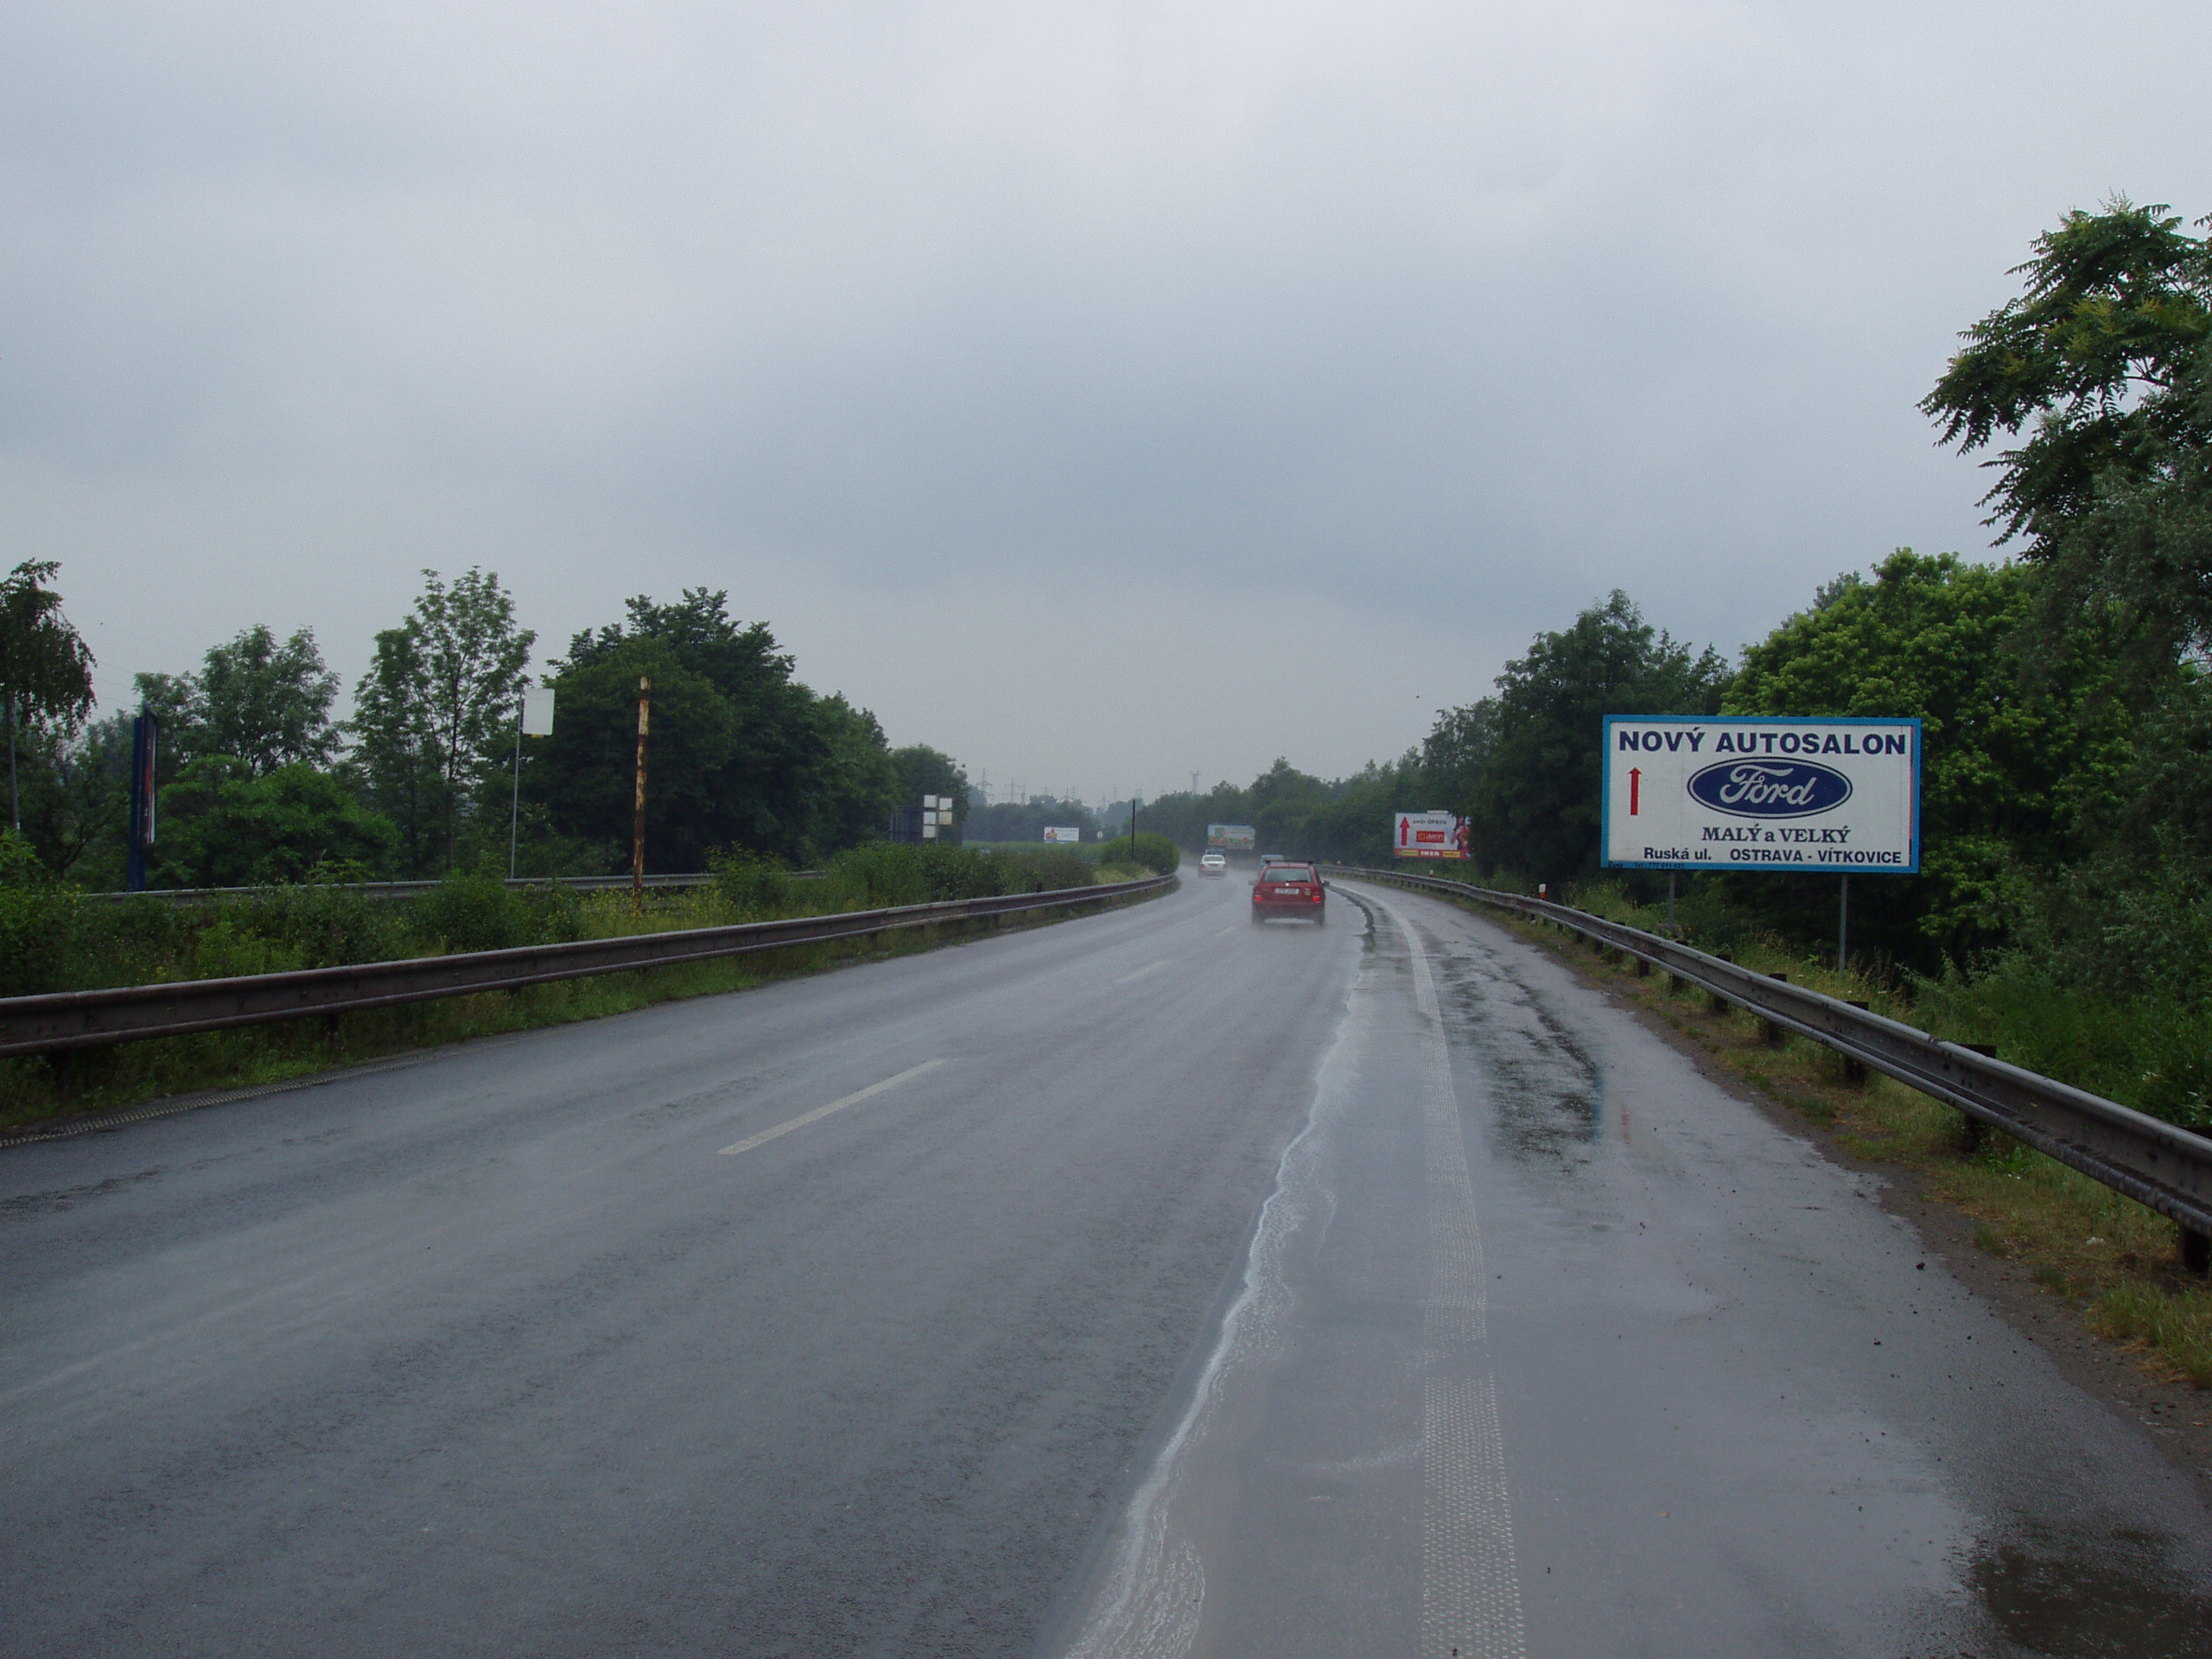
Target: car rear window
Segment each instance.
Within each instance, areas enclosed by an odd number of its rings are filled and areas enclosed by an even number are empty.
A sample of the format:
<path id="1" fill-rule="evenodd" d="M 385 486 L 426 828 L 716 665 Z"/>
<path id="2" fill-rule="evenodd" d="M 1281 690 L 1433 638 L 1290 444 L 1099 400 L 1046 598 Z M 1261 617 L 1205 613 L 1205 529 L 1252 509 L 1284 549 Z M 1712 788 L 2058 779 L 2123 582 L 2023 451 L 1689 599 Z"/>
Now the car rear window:
<path id="1" fill-rule="evenodd" d="M 1278 865 L 1270 868 L 1262 878 L 1270 883 L 1287 882 L 1311 882 L 1315 879 L 1311 867 L 1291 865 Z"/>

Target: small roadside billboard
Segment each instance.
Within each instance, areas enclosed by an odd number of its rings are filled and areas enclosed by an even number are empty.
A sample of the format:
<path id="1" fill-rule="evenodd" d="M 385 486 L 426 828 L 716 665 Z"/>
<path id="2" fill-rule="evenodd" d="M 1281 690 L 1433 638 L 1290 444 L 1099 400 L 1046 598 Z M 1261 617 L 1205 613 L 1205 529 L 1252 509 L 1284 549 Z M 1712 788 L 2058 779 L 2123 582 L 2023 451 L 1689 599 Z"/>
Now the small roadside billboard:
<path id="1" fill-rule="evenodd" d="M 1065 827 L 1046 826 L 1043 830 L 1043 841 L 1047 843 L 1077 844 L 1081 842 L 1081 831 L 1079 827 Z"/>
<path id="2" fill-rule="evenodd" d="M 1461 860 L 1468 857 L 1469 836 L 1467 820 L 1448 811 L 1402 811 L 1393 816 L 1391 830 L 1393 853 L 1395 857 Z"/>

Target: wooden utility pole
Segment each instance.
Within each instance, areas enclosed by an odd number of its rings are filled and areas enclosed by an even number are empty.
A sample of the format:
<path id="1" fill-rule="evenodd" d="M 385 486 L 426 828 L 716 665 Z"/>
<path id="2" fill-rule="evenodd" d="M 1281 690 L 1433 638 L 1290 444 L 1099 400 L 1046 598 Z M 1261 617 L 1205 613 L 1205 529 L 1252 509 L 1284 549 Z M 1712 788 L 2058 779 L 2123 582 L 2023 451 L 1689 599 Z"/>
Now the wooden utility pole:
<path id="1" fill-rule="evenodd" d="M 636 747 L 632 870 L 633 913 L 642 913 L 645 857 L 645 832 L 647 766 L 647 742 L 651 696 L 651 677 L 642 676 L 639 681 Z"/>

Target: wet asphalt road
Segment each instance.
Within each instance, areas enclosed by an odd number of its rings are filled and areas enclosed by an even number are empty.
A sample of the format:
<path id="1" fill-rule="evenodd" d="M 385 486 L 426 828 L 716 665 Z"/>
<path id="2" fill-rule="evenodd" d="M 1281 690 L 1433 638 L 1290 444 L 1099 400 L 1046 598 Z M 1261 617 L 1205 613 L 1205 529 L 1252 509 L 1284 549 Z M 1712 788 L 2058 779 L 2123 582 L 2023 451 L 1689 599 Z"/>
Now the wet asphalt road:
<path id="1" fill-rule="evenodd" d="M 2212 1517 L 2132 1427 L 2080 1394 L 1923 1254 L 1866 1191 L 1544 958 L 1469 916 L 1395 892 L 1339 895 L 1329 929 L 1250 925 L 1234 877 L 1130 910 L 777 987 L 464 1048 L 382 1072 L 1 1155 L 0 1653 L 169 1655 L 2194 1654 L 2212 1646 Z"/>

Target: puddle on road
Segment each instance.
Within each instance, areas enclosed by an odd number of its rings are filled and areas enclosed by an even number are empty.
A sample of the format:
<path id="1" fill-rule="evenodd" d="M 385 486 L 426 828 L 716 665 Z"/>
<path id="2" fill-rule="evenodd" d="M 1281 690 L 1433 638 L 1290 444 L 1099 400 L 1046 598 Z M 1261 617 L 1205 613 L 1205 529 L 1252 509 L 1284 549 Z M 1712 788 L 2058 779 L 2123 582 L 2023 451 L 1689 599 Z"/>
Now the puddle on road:
<path id="1" fill-rule="evenodd" d="M 0 1216 L 18 1213 L 41 1214 L 66 1212 L 83 1204 L 126 1190 L 147 1181 L 156 1179 L 168 1173 L 166 1166 L 158 1166 L 130 1174 L 110 1177 L 98 1182 L 43 1192 L 14 1196 L 0 1200 Z"/>
<path id="2" fill-rule="evenodd" d="M 2121 1528 L 2098 1535 L 2070 1535 L 2028 1521 L 2005 1542 L 1982 1545 L 1966 1565 L 1961 1577 L 2004 1637 L 2027 1653 L 2059 1659 L 2196 1659 L 2212 1650 L 2212 1593 L 2191 1586 L 2169 1540 L 2157 1534 Z"/>
<path id="3" fill-rule="evenodd" d="M 1460 940 L 1428 941 L 1440 1001 L 1452 1022 L 1454 1047 L 1474 1054 L 1484 1068 L 1493 1111 L 1494 1138 L 1503 1149 L 1517 1159 L 1552 1160 L 1570 1173 L 1584 1160 L 1582 1150 L 1599 1139 L 1602 1128 L 1603 1083 L 1600 1068 L 1569 1028 L 1507 964 L 1495 957 L 1471 951 Z"/>

